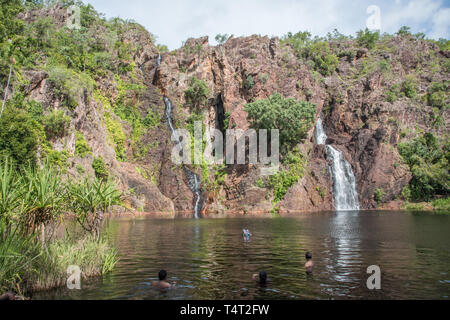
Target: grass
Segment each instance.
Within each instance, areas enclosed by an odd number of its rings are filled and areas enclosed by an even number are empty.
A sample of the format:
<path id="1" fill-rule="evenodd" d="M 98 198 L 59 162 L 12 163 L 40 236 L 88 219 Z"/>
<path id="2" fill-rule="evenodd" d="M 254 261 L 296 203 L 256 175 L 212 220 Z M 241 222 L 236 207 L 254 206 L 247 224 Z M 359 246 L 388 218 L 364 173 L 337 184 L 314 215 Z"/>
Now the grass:
<path id="1" fill-rule="evenodd" d="M 67 268 L 72 265 L 79 266 L 82 272 L 82 278 L 102 275 L 112 271 L 118 260 L 116 249 L 112 248 L 107 240 L 103 239 L 97 240 L 92 236 L 76 240 L 69 237 L 49 242 L 45 248 L 34 236 L 24 236 L 18 227 L 11 228 L 5 223 L 0 223 L 0 230 L 0 271 L 0 292 L 13 291 L 22 295 L 32 291 L 45 290 L 65 285 L 67 280 Z"/>
<path id="2" fill-rule="evenodd" d="M 49 243 L 47 250 L 43 250 L 42 255 L 36 261 L 36 272 L 32 278 L 32 284 L 28 289 L 35 291 L 45 290 L 65 285 L 67 280 L 67 268 L 72 265 L 80 267 L 82 279 L 95 276 L 100 276 L 112 271 L 118 260 L 116 250 L 110 246 L 107 240 L 102 239 L 96 240 L 92 235 L 83 239 L 73 240 L 69 237 Z"/>
<path id="3" fill-rule="evenodd" d="M 102 275 L 112 270 L 118 260 L 116 251 L 100 234 L 103 214 L 109 210 L 110 206 L 120 202 L 121 194 L 113 182 L 102 179 L 87 180 L 83 182 L 76 182 L 62 176 L 61 172 L 47 163 L 40 167 L 29 166 L 20 168 L 13 166 L 9 160 L 0 161 L 0 293 L 10 291 L 23 295 L 31 291 L 44 290 L 64 285 L 67 280 L 67 268 L 72 265 L 80 267 L 83 278 Z M 77 222 L 86 231 L 75 239 L 67 229 L 64 236 L 55 239 L 53 235 L 45 230 L 47 225 L 57 224 L 67 211 L 77 214 Z"/>
<path id="4" fill-rule="evenodd" d="M 402 207 L 403 210 L 420 211 L 435 211 L 441 214 L 450 214 L 450 198 L 443 198 L 439 199 L 436 199 L 430 202 L 405 202 L 405 203 Z"/>
<path id="5" fill-rule="evenodd" d="M 432 203 L 434 210 L 443 211 L 449 211 L 446 213 L 450 214 L 450 197 L 446 198 L 433 200 Z"/>

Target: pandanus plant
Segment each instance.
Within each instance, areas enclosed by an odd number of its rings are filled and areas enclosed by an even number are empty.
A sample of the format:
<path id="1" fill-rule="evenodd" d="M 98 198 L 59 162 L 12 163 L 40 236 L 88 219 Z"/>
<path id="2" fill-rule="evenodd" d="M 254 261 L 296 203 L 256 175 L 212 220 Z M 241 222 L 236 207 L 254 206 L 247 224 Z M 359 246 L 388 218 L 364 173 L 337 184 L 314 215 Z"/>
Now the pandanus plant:
<path id="1" fill-rule="evenodd" d="M 23 185 L 23 192 L 20 222 L 25 234 L 36 234 L 39 228 L 41 232 L 41 241 L 45 245 L 45 226 L 56 219 L 64 210 L 63 206 L 65 197 L 65 185 L 62 180 L 59 170 L 45 162 L 42 168 L 30 166 L 24 169 L 21 182 Z"/>
<path id="2" fill-rule="evenodd" d="M 4 223 L 9 226 L 11 221 L 20 205 L 21 193 L 21 186 L 19 177 L 16 172 L 11 162 L 8 158 L 5 158 L 0 161 L 0 221 L 6 222 Z"/>
<path id="3" fill-rule="evenodd" d="M 87 179 L 83 182 L 70 184 L 69 189 L 69 197 L 71 200 L 71 207 L 76 215 L 77 222 L 81 225 L 84 230 L 92 234 L 98 240 L 100 235 L 100 230 L 105 214 L 111 206 L 120 204 L 122 199 L 122 195 L 117 188 L 114 182 L 110 180 L 99 179 L 89 180 Z"/>

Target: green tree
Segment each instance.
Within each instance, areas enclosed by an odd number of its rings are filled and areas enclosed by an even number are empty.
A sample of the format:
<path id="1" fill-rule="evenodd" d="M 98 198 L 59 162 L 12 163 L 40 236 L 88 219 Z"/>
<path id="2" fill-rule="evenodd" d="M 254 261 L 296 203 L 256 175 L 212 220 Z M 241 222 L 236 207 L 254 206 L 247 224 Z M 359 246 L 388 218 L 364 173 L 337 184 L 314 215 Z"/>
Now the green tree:
<path id="1" fill-rule="evenodd" d="M 104 161 L 102 157 L 95 157 L 93 161 L 92 167 L 94 170 L 96 178 L 105 180 L 109 177 L 109 173 L 107 169 Z"/>
<path id="2" fill-rule="evenodd" d="M 217 34 L 215 38 L 216 41 L 221 45 L 225 43 L 230 37 L 228 34 Z"/>
<path id="3" fill-rule="evenodd" d="M 410 29 L 411 31 L 410 27 L 404 26 L 402 26 L 396 34 L 399 36 L 404 37 L 402 36 L 407 36 L 411 35 Z"/>
<path id="4" fill-rule="evenodd" d="M 306 49 L 307 54 L 306 54 L 309 59 L 313 61 L 315 66 L 314 68 L 324 76 L 329 76 L 336 70 L 339 63 L 338 57 L 334 54 L 332 52 L 327 42 L 318 41 L 313 43 L 310 47 Z"/>
<path id="5" fill-rule="evenodd" d="M 416 77 L 413 75 L 411 74 L 406 76 L 404 81 L 403 84 L 402 89 L 405 95 L 411 99 L 415 97 L 417 93 L 418 81 Z"/>
<path id="6" fill-rule="evenodd" d="M 358 45 L 359 45 L 366 48 L 370 50 L 374 48 L 376 44 L 380 37 L 380 32 L 378 31 L 370 31 L 367 27 L 365 30 L 361 30 L 357 32 L 357 38 L 356 38 Z"/>
<path id="7" fill-rule="evenodd" d="M 428 200 L 437 195 L 448 195 L 450 191 L 450 176 L 448 171 L 450 156 L 450 143 L 447 139 L 442 145 L 432 133 L 427 133 L 422 136 L 407 142 L 399 144 L 398 148 L 400 154 L 409 166 L 413 176 L 410 186 L 410 190 L 411 198 L 415 200 Z"/>
<path id="8" fill-rule="evenodd" d="M 24 10 L 23 1 L 19 0 L 0 0 L 0 42 L 4 42 L 4 41 L 12 38 L 13 36 L 22 32 L 24 25 L 23 21 L 17 19 L 17 15 Z"/>
<path id="9" fill-rule="evenodd" d="M 195 110 L 199 110 L 201 106 L 203 106 L 208 101 L 209 90 L 207 85 L 204 81 L 199 79 L 193 76 L 190 80 L 190 84 L 189 88 L 185 92 L 185 96 L 186 102 L 192 106 Z"/>
<path id="10" fill-rule="evenodd" d="M 55 110 L 48 115 L 44 117 L 43 121 L 45 133 L 48 140 L 51 140 L 55 138 L 61 138 L 65 135 L 70 124 L 70 117 L 66 116 L 62 110 Z"/>
<path id="11" fill-rule="evenodd" d="M 41 125 L 30 117 L 30 115 L 23 111 L 15 108 L 7 108 L 0 119 L 0 155 L 4 156 L 8 156 L 18 165 L 23 165 L 36 162 L 36 154 L 38 147 L 43 139 L 44 133 Z"/>
<path id="12" fill-rule="evenodd" d="M 267 99 L 259 100 L 245 105 L 244 110 L 248 112 L 248 116 L 251 121 L 253 127 L 257 129 L 268 129 L 266 130 L 278 129 L 280 136 L 280 145 L 286 148 L 290 145 L 298 143 L 305 138 L 314 121 L 316 106 L 311 103 L 303 101 L 297 101 L 292 98 L 285 99 L 281 94 L 275 93 Z"/>

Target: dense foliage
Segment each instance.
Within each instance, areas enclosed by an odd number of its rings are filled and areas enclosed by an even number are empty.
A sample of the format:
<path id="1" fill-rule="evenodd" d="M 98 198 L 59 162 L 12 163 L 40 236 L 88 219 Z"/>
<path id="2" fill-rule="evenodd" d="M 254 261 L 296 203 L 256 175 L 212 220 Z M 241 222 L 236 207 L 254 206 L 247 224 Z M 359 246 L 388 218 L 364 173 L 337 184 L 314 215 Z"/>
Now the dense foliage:
<path id="1" fill-rule="evenodd" d="M 117 260 L 115 250 L 111 248 L 105 240 L 100 239 L 99 232 L 103 214 L 113 205 L 121 203 L 121 196 L 114 183 L 97 179 L 85 181 L 81 183 L 73 181 L 63 176 L 61 170 L 47 162 L 41 166 L 14 166 L 8 158 L 2 158 L 0 162 L 0 292 L 4 290 L 13 290 L 21 294 L 23 290 L 51 288 L 65 283 L 67 266 L 76 265 L 85 268 L 86 275 L 100 275 L 111 270 Z M 53 232 L 46 232 L 47 228 L 57 226 L 63 212 L 73 212 L 85 219 L 78 221 L 93 237 L 84 235 L 78 240 L 66 230 L 66 239 L 55 239 Z"/>
<path id="2" fill-rule="evenodd" d="M 399 151 L 403 158 L 409 166 L 413 176 L 413 178 L 408 189 L 404 191 L 404 196 L 413 200 L 430 200 L 433 196 L 438 195 L 448 196 L 450 192 L 450 177 L 449 173 L 450 149 L 450 141 L 439 141 L 432 133 L 427 133 L 411 141 L 399 144 Z"/>
<path id="3" fill-rule="evenodd" d="M 276 129 L 280 130 L 280 145 L 286 150 L 290 145 L 297 144 L 306 137 L 306 134 L 310 129 L 313 124 L 316 108 L 314 104 L 303 101 L 297 101 L 292 98 L 285 98 L 279 93 L 271 95 L 268 99 L 259 100 L 248 104 L 243 109 L 248 112 L 248 117 L 255 129 L 265 129 L 269 130 Z"/>
<path id="4" fill-rule="evenodd" d="M 13 108 L 7 108 L 0 119 L 0 156 L 9 156 L 19 165 L 34 164 L 36 161 L 36 156 L 38 148 L 44 136 L 42 126 L 37 122 L 27 113 L 25 111 Z"/>
<path id="5" fill-rule="evenodd" d="M 289 45 L 293 48 L 294 52 L 299 59 L 303 59 L 311 61 L 315 70 L 319 72 L 324 76 L 329 76 L 336 70 L 339 61 L 337 56 L 332 52 L 327 41 L 319 38 L 312 39 L 310 32 L 299 32 L 295 34 L 289 33 L 282 38 L 282 43 Z"/>
<path id="6" fill-rule="evenodd" d="M 194 110 L 198 111 L 200 107 L 204 105 L 207 101 L 209 93 L 209 90 L 206 83 L 202 80 L 195 77 L 190 78 L 190 84 L 188 88 L 185 92 L 185 97 L 186 101 Z"/>

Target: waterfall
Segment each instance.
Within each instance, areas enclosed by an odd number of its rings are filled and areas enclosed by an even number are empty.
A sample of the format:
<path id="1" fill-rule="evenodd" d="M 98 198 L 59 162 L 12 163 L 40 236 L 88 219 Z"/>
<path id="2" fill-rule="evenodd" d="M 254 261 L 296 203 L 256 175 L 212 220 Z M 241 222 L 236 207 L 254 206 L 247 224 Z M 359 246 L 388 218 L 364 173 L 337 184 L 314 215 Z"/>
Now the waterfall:
<path id="1" fill-rule="evenodd" d="M 199 176 L 184 166 L 184 170 L 186 174 L 188 181 L 188 188 L 196 195 L 194 210 L 194 216 L 196 219 L 200 218 L 200 212 L 202 208 L 201 203 L 201 182 Z M 165 111 L 168 122 L 169 127 L 173 135 L 177 137 L 177 134 L 173 124 L 172 115 L 173 108 L 172 104 L 168 98 L 164 96 L 164 102 L 166 107 L 166 111 Z M 177 144 L 182 143 L 177 139 Z"/>
<path id="2" fill-rule="evenodd" d="M 156 62 L 157 67 L 159 67 L 161 63 L 161 61 L 162 59 L 160 54 L 159 54 L 157 59 Z"/>
<path id="3" fill-rule="evenodd" d="M 334 206 L 337 211 L 352 210 L 360 210 L 358 196 L 356 189 L 356 180 L 350 164 L 345 159 L 342 152 L 329 145 L 326 144 L 327 136 L 325 133 L 323 126 L 322 119 L 319 118 L 316 125 L 315 132 L 316 143 L 319 145 L 326 145 L 327 157 L 330 157 L 332 161 L 330 168 L 330 172 L 333 180 L 333 186 Z"/>
<path id="4" fill-rule="evenodd" d="M 188 186 L 190 190 L 194 193 L 196 197 L 195 201 L 194 212 L 194 216 L 197 220 L 200 216 L 201 206 L 201 182 L 199 176 L 190 170 L 188 168 L 184 167 L 185 172 L 187 177 L 188 177 Z"/>

